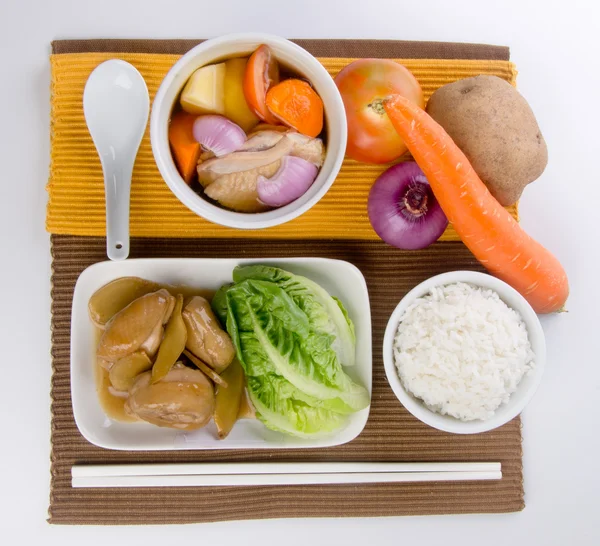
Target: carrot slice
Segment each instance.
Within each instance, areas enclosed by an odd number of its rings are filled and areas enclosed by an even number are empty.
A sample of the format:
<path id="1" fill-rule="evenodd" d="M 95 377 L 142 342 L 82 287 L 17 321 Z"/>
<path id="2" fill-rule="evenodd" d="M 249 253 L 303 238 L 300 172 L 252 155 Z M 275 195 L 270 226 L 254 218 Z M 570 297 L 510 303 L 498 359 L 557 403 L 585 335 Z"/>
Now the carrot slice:
<path id="1" fill-rule="evenodd" d="M 274 86 L 267 92 L 266 105 L 269 110 L 278 120 L 301 133 L 311 137 L 317 137 L 323 129 L 323 100 L 306 81 L 295 79 L 288 79 Z"/>
<path id="2" fill-rule="evenodd" d="M 178 111 L 172 117 L 169 126 L 168 137 L 174 159 L 180 173 L 186 183 L 191 184 L 197 174 L 196 168 L 201 152 L 201 145 L 193 138 L 193 126 L 196 116 L 183 111 Z"/>
<path id="3" fill-rule="evenodd" d="M 267 123 L 274 125 L 278 124 L 277 120 L 274 118 L 265 105 L 266 94 L 271 86 L 279 83 L 279 65 L 270 48 L 266 45 L 261 45 L 257 49 L 250 57 L 246 66 L 243 88 L 245 97 L 250 107 L 258 117 Z"/>
<path id="4" fill-rule="evenodd" d="M 467 158 L 441 126 L 436 123 L 424 110 L 402 96 L 395 95 L 384 101 L 384 107 L 394 127 L 425 174 L 440 205 L 462 240 L 480 262 L 492 273 L 509 284 L 524 296 L 537 313 L 548 313 L 562 310 L 570 291 L 565 270 L 555 256 L 527 234 L 522 228 L 491 194 L 472 167 Z"/>

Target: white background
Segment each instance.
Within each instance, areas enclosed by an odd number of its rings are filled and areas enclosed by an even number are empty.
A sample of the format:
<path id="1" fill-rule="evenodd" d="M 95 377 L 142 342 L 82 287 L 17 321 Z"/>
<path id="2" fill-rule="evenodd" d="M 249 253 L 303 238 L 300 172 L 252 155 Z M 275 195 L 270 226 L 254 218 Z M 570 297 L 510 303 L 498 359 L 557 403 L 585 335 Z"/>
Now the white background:
<path id="1" fill-rule="evenodd" d="M 0 518 L 3 544 L 20 544 L 37 537 L 44 544 L 122 544 L 128 539 L 150 545 L 185 539 L 204 544 L 263 544 L 267 541 L 289 544 L 487 544 L 600 544 L 600 527 L 598 521 L 600 481 L 598 466 L 600 417 L 600 335 L 598 277 L 600 262 L 600 231 L 597 222 L 600 199 L 600 113 L 595 101 L 600 98 L 600 3 L 596 1 L 510 0 L 499 1 L 467 0 L 388 1 L 266 0 L 140 0 L 96 0 L 89 2 L 70 0 L 0 0 L 0 219 L 2 306 L 0 329 L 3 384 L 0 393 L 2 417 Z M 572 287 L 567 314 L 543 318 L 548 344 L 548 363 L 542 386 L 524 414 L 524 460 L 527 509 L 518 514 L 373 519 L 248 522 L 171 527 L 87 528 L 50 526 L 45 522 L 49 488 L 50 278 L 49 240 L 44 227 L 49 152 L 49 41 L 58 38 L 122 37 L 151 38 L 198 38 L 242 31 L 267 31 L 289 37 L 320 38 L 324 37 L 459 41 L 508 45 L 519 70 L 518 87 L 531 104 L 549 146 L 550 162 L 542 178 L 526 191 L 521 208 L 523 227 L 556 253 L 567 269 Z"/>

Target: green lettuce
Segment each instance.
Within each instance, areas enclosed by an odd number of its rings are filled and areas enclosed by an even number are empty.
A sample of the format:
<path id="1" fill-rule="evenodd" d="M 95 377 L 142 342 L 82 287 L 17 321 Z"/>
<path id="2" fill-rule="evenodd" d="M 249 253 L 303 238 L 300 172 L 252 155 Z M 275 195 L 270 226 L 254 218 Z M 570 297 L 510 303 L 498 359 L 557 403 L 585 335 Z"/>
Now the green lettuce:
<path id="1" fill-rule="evenodd" d="M 334 336 L 332 346 L 343 366 L 353 366 L 355 362 L 355 335 L 354 326 L 340 300 L 329 295 L 329 293 L 316 283 L 305 277 L 293 274 L 279 268 L 261 265 L 237 266 L 233 272 L 233 279 L 235 283 L 249 279 L 269 281 L 282 288 L 307 315 L 313 329 Z"/>
<path id="2" fill-rule="evenodd" d="M 312 396 L 297 388 L 280 374 L 273 362 L 269 357 L 259 337 L 253 332 L 238 332 L 236 346 L 240 348 L 240 360 L 247 376 L 260 379 L 277 385 L 281 396 L 289 397 L 293 396 L 296 400 L 304 402 L 309 405 L 342 414 L 354 413 L 355 409 L 338 396 L 331 398 L 319 398 Z"/>
<path id="3" fill-rule="evenodd" d="M 311 404 L 307 397 L 282 377 L 272 374 L 259 377 L 248 377 L 247 381 L 249 396 L 257 412 L 259 418 L 268 428 L 301 437 L 313 437 L 333 432 L 345 424 L 346 418 L 343 414 L 337 413 L 322 406 L 316 406 Z"/>
<path id="4" fill-rule="evenodd" d="M 246 338 L 251 336 L 261 347 L 268 363 L 274 367 L 275 371 L 304 393 L 319 399 L 332 399 L 339 398 L 355 411 L 369 406 L 369 395 L 363 387 L 353 382 L 343 370 L 336 353 L 332 348 L 334 336 L 312 329 L 307 315 L 282 288 L 271 282 L 248 279 L 231 287 L 226 292 L 228 306 L 227 329 L 237 349 L 239 360 L 246 366 L 247 354 L 243 349 Z M 248 370 L 250 376 L 254 373 Z"/>
<path id="5" fill-rule="evenodd" d="M 363 387 L 357 384 L 344 372 L 340 356 L 346 349 L 340 341 L 341 336 L 354 348 L 354 329 L 343 305 L 311 281 L 276 268 L 260 266 L 235 268 L 233 284 L 224 285 L 215 295 L 212 302 L 213 311 L 225 326 L 234 343 L 238 358 L 245 371 L 248 393 L 260 419 L 268 428 L 302 437 L 311 437 L 332 432 L 346 423 L 346 415 L 367 407 L 370 402 L 369 394 Z M 337 319 L 330 318 L 332 309 Z"/>
<path id="6" fill-rule="evenodd" d="M 227 317 L 227 308 L 226 291 L 234 284 L 230 283 L 222 286 L 215 294 L 211 302 L 211 306 L 216 316 L 224 327 L 226 323 Z"/>

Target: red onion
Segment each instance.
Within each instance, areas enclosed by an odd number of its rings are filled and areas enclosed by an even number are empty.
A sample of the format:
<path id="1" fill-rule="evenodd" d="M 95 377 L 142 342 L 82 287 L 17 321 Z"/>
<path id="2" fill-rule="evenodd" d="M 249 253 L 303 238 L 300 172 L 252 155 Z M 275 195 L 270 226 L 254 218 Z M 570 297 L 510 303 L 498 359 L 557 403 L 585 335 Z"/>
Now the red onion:
<path id="1" fill-rule="evenodd" d="M 267 205 L 275 207 L 283 206 L 297 199 L 307 191 L 314 181 L 318 173 L 318 169 L 314 164 L 299 157 L 291 156 L 286 156 L 281 159 L 281 165 L 275 175 L 269 179 L 259 175 L 257 182 L 257 190 L 260 201 Z"/>
<path id="2" fill-rule="evenodd" d="M 204 149 L 213 152 L 216 157 L 221 157 L 235 151 L 241 147 L 246 140 L 246 134 L 240 127 L 225 117 L 218 115 L 201 115 L 195 121 L 193 127 L 193 135 L 196 141 L 200 143 Z"/>
<path id="3" fill-rule="evenodd" d="M 376 233 L 387 243 L 398 248 L 409 250 L 425 248 L 437 240 L 445 230 L 448 221 L 433 193 L 424 173 L 415 162 L 404 162 L 391 167 L 381 174 L 372 187 L 368 198 L 368 213 L 371 224 Z"/>

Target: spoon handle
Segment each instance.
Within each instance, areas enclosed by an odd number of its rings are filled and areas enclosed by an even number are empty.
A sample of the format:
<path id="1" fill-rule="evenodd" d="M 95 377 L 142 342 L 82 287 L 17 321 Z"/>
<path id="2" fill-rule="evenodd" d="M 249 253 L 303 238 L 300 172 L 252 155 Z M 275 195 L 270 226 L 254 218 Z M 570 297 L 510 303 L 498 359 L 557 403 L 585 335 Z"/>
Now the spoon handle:
<path id="1" fill-rule="evenodd" d="M 112 158 L 103 157 L 102 162 L 104 174 L 106 206 L 106 227 L 107 255 L 110 260 L 124 260 L 128 257 L 130 248 L 129 231 L 130 191 L 133 165 L 126 165 Z"/>

